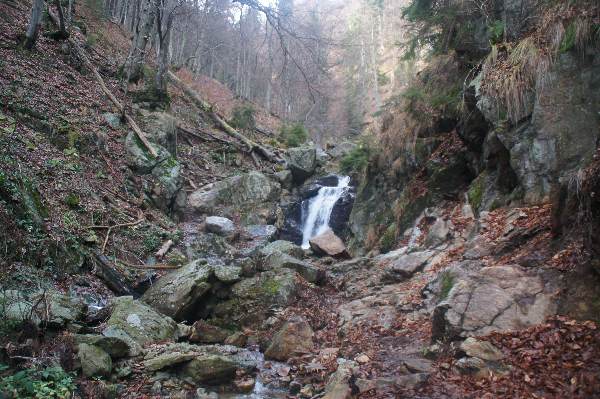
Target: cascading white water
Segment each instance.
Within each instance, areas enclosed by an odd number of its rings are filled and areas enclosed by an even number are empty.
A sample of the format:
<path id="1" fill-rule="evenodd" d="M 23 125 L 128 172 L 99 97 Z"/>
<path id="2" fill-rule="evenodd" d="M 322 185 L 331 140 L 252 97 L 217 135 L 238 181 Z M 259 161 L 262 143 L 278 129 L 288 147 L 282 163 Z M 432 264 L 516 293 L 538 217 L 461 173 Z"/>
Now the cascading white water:
<path id="1" fill-rule="evenodd" d="M 303 235 L 302 248 L 309 248 L 309 239 L 323 233 L 329 228 L 329 221 L 335 204 L 349 188 L 350 176 L 345 176 L 338 179 L 338 185 L 335 187 L 324 187 L 320 188 L 316 196 L 307 200 L 308 204 L 302 204 Z"/>

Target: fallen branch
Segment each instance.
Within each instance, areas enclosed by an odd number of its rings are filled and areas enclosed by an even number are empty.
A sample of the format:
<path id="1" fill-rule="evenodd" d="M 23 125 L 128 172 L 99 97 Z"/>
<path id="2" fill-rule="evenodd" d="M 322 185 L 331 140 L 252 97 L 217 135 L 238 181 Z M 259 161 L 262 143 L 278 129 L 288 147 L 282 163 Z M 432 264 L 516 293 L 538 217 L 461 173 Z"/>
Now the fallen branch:
<path id="1" fill-rule="evenodd" d="M 123 280 L 122 274 L 115 268 L 106 256 L 97 250 L 93 250 L 95 257 L 97 267 L 94 268 L 94 274 L 103 280 L 112 291 L 118 295 L 131 295 L 132 289 Z"/>
<path id="2" fill-rule="evenodd" d="M 217 114 L 214 110 L 212 105 L 202 99 L 198 93 L 179 79 L 175 74 L 168 70 L 166 76 L 173 84 L 179 88 L 203 111 L 208 114 L 215 123 L 226 133 L 242 142 L 247 147 L 250 152 L 255 152 L 272 162 L 279 163 L 283 162 L 273 152 L 246 137 L 238 132 Z"/>
<path id="3" fill-rule="evenodd" d="M 155 256 L 160 259 L 161 258 L 163 258 L 173 245 L 174 244 L 173 240 L 170 240 L 170 239 L 166 241 L 156 253 Z"/>
<path id="4" fill-rule="evenodd" d="M 77 54 L 82 60 L 87 68 L 91 70 L 102 90 L 125 119 L 131 128 L 151 154 L 155 157 L 159 155 L 146 137 L 145 133 L 141 130 L 133 118 L 125 112 L 125 108 L 109 89 L 106 85 L 102 77 L 76 41 L 71 37 L 67 39 L 74 49 Z M 48 10 L 49 15 L 55 24 L 59 26 L 60 22 L 57 16 L 49 9 Z"/>

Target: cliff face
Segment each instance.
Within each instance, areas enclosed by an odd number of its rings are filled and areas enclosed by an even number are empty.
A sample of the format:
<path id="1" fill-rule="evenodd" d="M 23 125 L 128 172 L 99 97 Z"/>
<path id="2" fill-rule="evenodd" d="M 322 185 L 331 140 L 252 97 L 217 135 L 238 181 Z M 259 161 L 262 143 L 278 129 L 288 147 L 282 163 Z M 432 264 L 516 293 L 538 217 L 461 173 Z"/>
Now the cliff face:
<path id="1" fill-rule="evenodd" d="M 380 139 L 382 150 L 366 172 L 351 219 L 356 244 L 366 243 L 367 249 L 381 247 L 381 240 L 400 239 L 425 208 L 446 200 L 466 200 L 475 214 L 505 206 L 524 206 L 547 203 L 560 188 L 575 184 L 579 173 L 591 162 L 600 138 L 600 90 L 600 54 L 597 36 L 598 7 L 586 2 L 564 5 L 533 6 L 533 2 L 498 1 L 493 13 L 503 22 L 503 40 L 490 38 L 480 17 L 469 20 L 474 28 L 457 40 L 453 50 L 434 57 L 402 96 L 400 102 L 383 117 Z"/>

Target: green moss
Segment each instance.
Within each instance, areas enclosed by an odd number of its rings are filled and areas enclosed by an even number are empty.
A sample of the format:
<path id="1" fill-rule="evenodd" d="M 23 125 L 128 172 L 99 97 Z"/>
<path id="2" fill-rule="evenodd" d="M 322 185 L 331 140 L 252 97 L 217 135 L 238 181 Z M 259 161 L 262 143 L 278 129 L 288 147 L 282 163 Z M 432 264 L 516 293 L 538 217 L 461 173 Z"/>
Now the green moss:
<path id="1" fill-rule="evenodd" d="M 444 273 L 442 276 L 441 285 L 440 295 L 440 299 L 442 300 L 446 299 L 449 293 L 453 287 L 454 285 L 454 277 L 448 273 Z"/>
<path id="2" fill-rule="evenodd" d="M 577 34 L 576 33 L 576 26 L 574 22 L 571 22 L 567 27 L 564 34 L 559 47 L 559 53 L 565 53 L 569 51 L 574 48 L 576 41 Z"/>
<path id="3" fill-rule="evenodd" d="M 485 173 L 482 173 L 473 181 L 471 185 L 467 194 L 468 196 L 469 203 L 474 211 L 477 212 L 482 204 L 484 189 L 485 191 L 485 177 L 486 177 Z"/>
<path id="4" fill-rule="evenodd" d="M 73 193 L 71 193 L 66 196 L 65 201 L 66 205 L 67 205 L 71 208 L 75 209 L 79 207 L 80 203 L 80 198 L 77 194 Z"/>
<path id="5" fill-rule="evenodd" d="M 281 283 L 276 279 L 268 279 L 262 284 L 260 288 L 262 289 L 263 293 L 269 296 L 274 296 L 278 294 L 281 288 Z"/>

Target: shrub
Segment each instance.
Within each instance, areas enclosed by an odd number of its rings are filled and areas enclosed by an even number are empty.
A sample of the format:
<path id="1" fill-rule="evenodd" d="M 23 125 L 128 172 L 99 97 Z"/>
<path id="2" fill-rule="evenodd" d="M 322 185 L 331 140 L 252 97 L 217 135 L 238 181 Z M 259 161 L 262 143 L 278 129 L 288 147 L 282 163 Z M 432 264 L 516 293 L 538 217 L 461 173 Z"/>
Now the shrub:
<path id="1" fill-rule="evenodd" d="M 39 370 L 31 368 L 19 371 L 14 374 L 4 377 L 0 381 L 0 392 L 2 397 L 11 398 L 41 398 L 54 398 L 61 399 L 71 397 L 75 387 L 73 375 L 64 371 L 61 367 L 56 366 Z M 7 366 L 0 366 L 0 370 L 6 370 Z"/>
<path id="2" fill-rule="evenodd" d="M 381 237 L 379 244 L 381 252 L 385 253 L 389 252 L 393 248 L 396 243 L 396 223 L 391 223 L 393 224 L 389 225 Z"/>
<path id="3" fill-rule="evenodd" d="M 298 122 L 290 125 L 284 125 L 281 129 L 281 137 L 283 142 L 285 142 L 288 147 L 296 147 L 304 143 L 308 138 L 308 133 L 303 124 Z"/>
<path id="4" fill-rule="evenodd" d="M 364 170 L 368 164 L 371 154 L 371 150 L 370 146 L 365 143 L 362 143 L 351 151 L 341 159 L 340 163 L 340 167 L 342 171 L 348 173 L 348 172 Z"/>
<path id="5" fill-rule="evenodd" d="M 245 104 L 244 106 L 236 106 L 233 111 L 233 116 L 230 122 L 231 126 L 237 129 L 254 129 L 256 125 L 254 116 L 255 112 L 254 108 Z"/>

